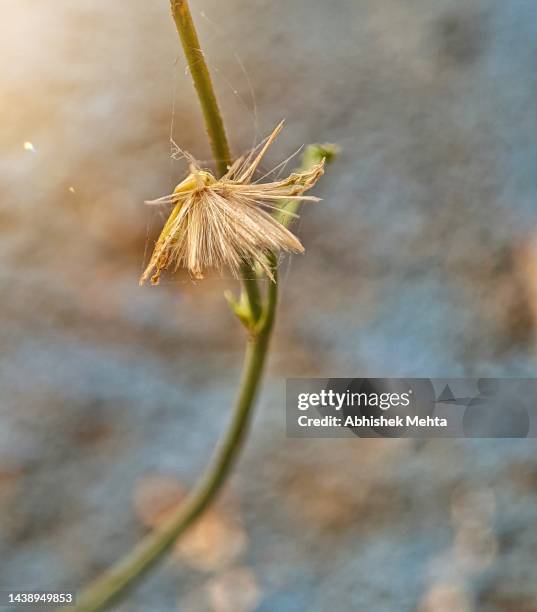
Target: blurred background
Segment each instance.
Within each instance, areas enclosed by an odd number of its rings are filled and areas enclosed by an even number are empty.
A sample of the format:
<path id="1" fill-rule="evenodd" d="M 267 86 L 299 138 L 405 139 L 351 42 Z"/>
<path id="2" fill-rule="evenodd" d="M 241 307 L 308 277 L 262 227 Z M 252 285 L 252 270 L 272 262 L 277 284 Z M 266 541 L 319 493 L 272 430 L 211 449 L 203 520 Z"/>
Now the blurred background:
<path id="1" fill-rule="evenodd" d="M 343 149 L 315 191 L 324 201 L 304 208 L 296 229 L 308 251 L 284 263 L 281 306 L 268 370 L 250 438 L 234 475 L 217 505 L 181 540 L 172 553 L 117 609 L 122 611 L 245 612 L 345 612 L 353 610 L 440 612 L 528 612 L 537 610 L 537 457 L 534 440 L 301 440 L 285 438 L 283 403 L 286 376 L 534 376 L 537 344 L 537 5 L 534 0 L 336 0 L 332 2 L 191 0 L 192 9 L 213 74 L 234 152 L 241 154 L 285 117 L 287 126 L 265 162 L 268 170 L 305 143 L 331 141 Z M 138 287 L 138 277 L 167 212 L 145 207 L 142 201 L 168 193 L 185 173 L 185 163 L 170 159 L 170 137 L 201 160 L 210 159 L 210 151 L 167 1 L 0 0 L 4 28 L 0 43 L 2 129 L 0 165 L 0 551 L 1 588 L 78 589 L 123 554 L 162 518 L 199 476 L 229 416 L 241 364 L 244 335 L 222 298 L 223 291 L 238 285 L 227 278 L 194 283 L 182 275 L 169 276 L 157 287 Z"/>

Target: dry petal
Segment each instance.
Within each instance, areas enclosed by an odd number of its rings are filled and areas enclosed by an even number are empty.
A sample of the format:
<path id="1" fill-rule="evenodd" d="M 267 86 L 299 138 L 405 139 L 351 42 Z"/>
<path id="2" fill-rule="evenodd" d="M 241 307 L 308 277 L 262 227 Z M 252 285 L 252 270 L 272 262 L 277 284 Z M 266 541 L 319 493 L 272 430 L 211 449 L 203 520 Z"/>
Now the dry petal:
<path id="1" fill-rule="evenodd" d="M 205 271 L 210 268 L 221 270 L 226 267 L 238 279 L 242 264 L 246 262 L 258 264 L 271 279 L 273 275 L 267 258 L 271 253 L 284 252 L 302 253 L 304 249 L 298 238 L 269 213 L 271 209 L 280 210 L 278 203 L 283 200 L 318 201 L 315 197 L 302 195 L 313 186 L 324 173 L 324 160 L 305 171 L 292 173 L 286 179 L 269 182 L 250 182 L 268 148 L 282 129 L 283 121 L 261 145 L 247 156 L 236 161 L 221 179 L 217 179 L 209 172 L 203 170 L 192 160 L 189 175 L 175 188 L 174 193 L 149 203 L 175 205 L 157 241 L 149 263 L 140 280 L 141 285 L 150 277 L 153 284 L 157 284 L 162 271 L 168 268 L 185 267 L 195 279 L 203 278 Z"/>

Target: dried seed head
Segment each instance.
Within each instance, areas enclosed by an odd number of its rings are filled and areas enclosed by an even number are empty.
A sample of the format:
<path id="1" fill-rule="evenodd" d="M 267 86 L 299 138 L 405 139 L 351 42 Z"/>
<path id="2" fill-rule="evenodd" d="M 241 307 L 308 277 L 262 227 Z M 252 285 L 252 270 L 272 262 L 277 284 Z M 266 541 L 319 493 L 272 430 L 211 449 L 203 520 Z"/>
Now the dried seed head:
<path id="1" fill-rule="evenodd" d="M 206 268 L 228 268 L 235 277 L 239 277 L 241 265 L 245 262 L 257 263 L 271 279 L 272 273 L 267 258 L 271 252 L 303 252 L 303 246 L 293 234 L 270 214 L 271 209 L 280 210 L 279 203 L 284 200 L 319 201 L 316 197 L 302 195 L 313 186 L 324 172 L 324 159 L 306 171 L 293 173 L 285 179 L 271 182 L 252 182 L 252 178 L 266 151 L 283 127 L 282 121 L 269 137 L 248 155 L 237 160 L 221 179 L 217 179 L 209 172 L 201 169 L 195 161 L 191 160 L 190 173 L 174 190 L 172 194 L 147 203 L 152 204 L 175 204 L 157 241 L 149 263 L 140 280 L 141 285 L 150 277 L 153 284 L 157 284 L 163 269 L 183 267 L 188 269 L 194 278 L 202 279 Z"/>

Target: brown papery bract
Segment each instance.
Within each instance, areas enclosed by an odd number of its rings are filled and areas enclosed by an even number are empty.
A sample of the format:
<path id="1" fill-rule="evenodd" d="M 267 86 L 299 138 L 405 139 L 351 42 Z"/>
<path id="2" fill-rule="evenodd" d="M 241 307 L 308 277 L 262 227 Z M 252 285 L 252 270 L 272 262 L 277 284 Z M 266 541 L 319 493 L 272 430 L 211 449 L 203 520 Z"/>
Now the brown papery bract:
<path id="1" fill-rule="evenodd" d="M 284 126 L 282 121 L 267 139 L 249 154 L 237 160 L 222 178 L 216 179 L 210 172 L 203 170 L 194 159 L 190 158 L 190 174 L 175 189 L 173 193 L 147 203 L 152 204 L 175 204 L 173 209 L 157 241 L 149 263 L 140 279 L 141 285 L 150 277 L 153 284 L 158 284 L 161 272 L 170 267 L 188 269 L 193 278 L 202 279 L 207 268 L 227 269 L 239 279 L 242 263 L 258 264 L 272 281 L 273 277 L 268 255 L 280 252 L 303 253 L 304 249 L 299 239 L 270 214 L 269 210 L 282 210 L 281 203 L 287 200 L 318 201 L 315 197 L 302 195 L 313 186 L 324 173 L 324 159 L 309 170 L 292 173 L 286 179 L 269 182 L 252 182 L 252 178 L 267 150 Z"/>

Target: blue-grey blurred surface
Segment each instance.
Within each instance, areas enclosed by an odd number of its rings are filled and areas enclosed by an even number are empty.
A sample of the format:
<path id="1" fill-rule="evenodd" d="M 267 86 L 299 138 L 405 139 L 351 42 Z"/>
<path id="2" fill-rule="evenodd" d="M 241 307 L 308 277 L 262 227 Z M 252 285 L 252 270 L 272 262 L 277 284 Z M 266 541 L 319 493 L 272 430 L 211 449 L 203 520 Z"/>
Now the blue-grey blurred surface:
<path id="1" fill-rule="evenodd" d="M 248 444 L 232 479 L 218 503 L 173 552 L 117 609 L 122 611 L 269 612 L 374 610 L 381 612 L 528 612 L 537 610 L 537 456 L 534 440 L 429 441 L 418 445 L 407 440 L 297 440 L 284 437 L 284 378 L 304 376 L 533 376 L 537 365 L 537 5 L 534 0 L 357 0 L 268 2 L 192 0 L 192 9 L 213 75 L 235 153 L 245 151 L 284 118 L 288 125 L 266 161 L 266 171 L 308 142 L 336 142 L 343 151 L 316 189 L 324 202 L 304 207 L 296 227 L 307 253 L 283 264 L 282 300 L 269 368 Z M 167 1 L 0 0 L 3 28 L 0 44 L 2 128 L 0 166 L 0 557 L 1 588 L 80 588 L 128 550 L 196 480 L 228 419 L 242 360 L 243 331 L 228 310 L 221 293 L 237 285 L 229 278 L 194 283 L 183 276 L 168 277 L 158 288 L 138 287 L 138 276 L 164 217 L 141 203 L 169 192 L 186 171 L 184 162 L 170 160 L 170 137 L 201 160 L 211 156 Z"/>

